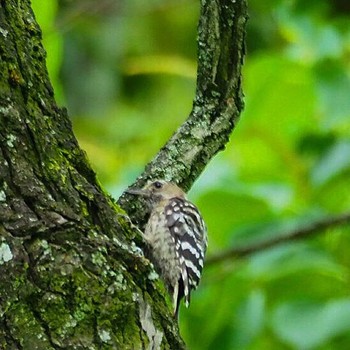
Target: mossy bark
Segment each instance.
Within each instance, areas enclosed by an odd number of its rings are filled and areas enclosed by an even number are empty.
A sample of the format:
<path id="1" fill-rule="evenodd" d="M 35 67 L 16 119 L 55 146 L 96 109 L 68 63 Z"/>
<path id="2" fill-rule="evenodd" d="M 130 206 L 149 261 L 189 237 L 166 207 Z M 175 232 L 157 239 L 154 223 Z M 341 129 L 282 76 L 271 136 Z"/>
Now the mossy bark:
<path id="1" fill-rule="evenodd" d="M 161 344 L 162 348 L 184 348 L 173 319 L 149 262 L 144 258 L 135 233 L 124 213 L 101 189 L 83 151 L 79 147 L 73 134 L 70 122 L 65 111 L 56 106 L 45 66 L 45 52 L 41 44 L 41 33 L 30 8 L 29 1 L 7 1 L 0 2 L 1 78 L 0 115 L 0 303 L 0 349 L 112 349 L 149 349 L 151 344 Z"/>
<path id="2" fill-rule="evenodd" d="M 149 262 L 142 254 L 142 240 L 124 212 L 100 187 L 83 151 L 78 146 L 66 111 L 57 107 L 45 64 L 45 52 L 41 43 L 41 32 L 36 22 L 28 0 L 0 0 L 0 271 L 0 349 L 184 349 L 184 344 L 180 336 L 162 285 L 157 278 Z M 192 137 L 201 138 L 199 126 L 212 120 L 216 133 L 205 136 L 200 152 L 183 160 L 190 169 L 201 169 L 213 153 L 222 148 L 234 123 L 233 115 L 237 115 L 241 107 L 240 96 L 240 68 L 235 72 L 236 58 L 223 57 L 229 51 L 239 48 L 243 58 L 242 36 L 238 48 L 226 37 L 225 49 L 220 56 L 208 50 L 200 60 L 200 66 L 209 68 L 215 62 L 215 74 L 209 79 L 218 92 L 213 94 L 208 86 L 204 95 L 198 92 L 193 112 Z M 211 15 L 202 11 L 199 46 L 215 46 L 217 32 L 206 38 L 201 31 L 212 31 L 205 26 Z M 231 24 L 242 29 L 244 24 L 230 21 L 222 6 L 223 13 L 217 13 L 214 22 L 224 17 L 228 32 L 233 29 Z M 217 136 L 213 144 L 209 135 L 221 135 L 220 118 L 229 114 L 231 119 L 222 136 Z M 224 76 L 237 75 L 231 90 L 225 88 Z M 207 82 L 203 75 L 210 74 L 199 67 L 199 81 L 206 86 Z M 192 178 L 199 172 L 187 170 L 180 176 L 185 183 L 185 176 Z M 221 5 L 233 10 L 236 5 L 235 1 L 224 1 Z M 215 104 L 212 110 L 206 103 L 215 100 Z M 158 167 L 165 165 L 161 155 Z M 233 19 L 242 17 L 230 12 Z M 203 0 L 201 9 L 209 7 Z M 128 208 L 128 202 L 125 198 L 123 204 Z M 229 71 L 222 66 L 231 66 Z M 205 150 L 206 141 L 210 150 Z M 185 138 L 180 144 L 187 144 Z"/>

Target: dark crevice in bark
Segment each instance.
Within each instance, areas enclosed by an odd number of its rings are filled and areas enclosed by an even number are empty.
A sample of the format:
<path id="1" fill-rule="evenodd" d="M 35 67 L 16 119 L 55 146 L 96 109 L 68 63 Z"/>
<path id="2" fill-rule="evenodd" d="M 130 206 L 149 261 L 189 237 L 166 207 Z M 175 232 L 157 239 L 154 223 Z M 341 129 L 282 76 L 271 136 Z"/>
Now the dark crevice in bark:
<path id="1" fill-rule="evenodd" d="M 2 323 L 2 327 L 1 327 L 4 331 L 4 336 L 7 342 L 8 347 L 14 350 L 14 348 L 10 345 L 12 344 L 19 350 L 25 350 L 20 343 L 13 335 L 13 330 L 8 325 L 8 321 L 5 313 L 2 317 L 3 321 L 0 324 L 1 325 Z"/>
<path id="2" fill-rule="evenodd" d="M 93 334 L 94 339 L 94 343 L 100 346 L 101 346 L 101 340 L 99 336 L 98 329 L 98 315 L 97 317 L 98 310 L 98 306 L 96 303 L 96 307 L 92 318 Z"/>
<path id="3" fill-rule="evenodd" d="M 38 312 L 36 308 L 32 307 L 32 304 L 30 300 L 28 303 L 28 305 L 34 317 L 41 326 L 49 342 L 53 349 L 58 350 L 65 349 L 65 348 L 58 345 L 53 341 L 50 328 L 46 321 L 42 318 L 41 314 Z"/>
<path id="4" fill-rule="evenodd" d="M 38 177 L 38 179 L 46 173 L 44 166 L 43 168 L 44 160 L 42 157 L 42 153 L 40 151 L 40 146 L 39 148 L 36 141 L 36 137 L 35 135 L 27 123 L 25 123 L 26 130 L 30 144 L 32 145 L 31 149 L 33 149 L 37 162 L 36 163 L 38 167 L 37 171 L 34 166 L 33 170 L 34 174 Z M 55 191 L 51 188 L 51 184 L 47 181 L 41 181 L 39 180 L 45 187 L 55 201 L 59 198 L 58 197 Z"/>

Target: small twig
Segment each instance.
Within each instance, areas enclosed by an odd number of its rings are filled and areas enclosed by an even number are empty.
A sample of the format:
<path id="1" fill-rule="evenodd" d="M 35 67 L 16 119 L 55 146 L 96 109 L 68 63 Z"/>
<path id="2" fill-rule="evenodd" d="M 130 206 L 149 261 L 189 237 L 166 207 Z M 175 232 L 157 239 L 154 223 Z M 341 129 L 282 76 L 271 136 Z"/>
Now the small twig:
<path id="1" fill-rule="evenodd" d="M 250 245 L 239 247 L 233 247 L 227 250 L 208 257 L 205 264 L 206 266 L 213 265 L 229 260 L 243 258 L 250 255 L 267 249 L 285 242 L 301 239 L 318 234 L 327 229 L 345 224 L 350 222 L 350 213 L 346 213 L 340 215 L 319 220 L 309 225 L 292 231 L 286 234 L 282 234 L 272 239 Z"/>

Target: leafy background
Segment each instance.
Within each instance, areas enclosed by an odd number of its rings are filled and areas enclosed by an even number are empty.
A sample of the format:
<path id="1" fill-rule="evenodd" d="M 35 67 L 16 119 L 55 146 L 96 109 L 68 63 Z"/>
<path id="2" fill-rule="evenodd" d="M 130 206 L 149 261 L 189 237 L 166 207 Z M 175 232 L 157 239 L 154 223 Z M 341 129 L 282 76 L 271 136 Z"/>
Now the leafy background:
<path id="1" fill-rule="evenodd" d="M 350 211 L 350 5 L 347 0 L 307 0 L 249 0 L 248 47 L 244 73 L 245 110 L 227 148 L 210 163 L 191 191 L 190 197 L 200 208 L 209 228 L 209 256 L 229 247 L 249 244 L 281 235 L 326 216 Z M 58 102 L 67 107 L 73 122 L 75 132 L 105 188 L 116 198 L 135 178 L 190 112 L 195 89 L 196 59 L 196 30 L 200 2 L 192 0 L 103 0 L 99 1 L 31 0 L 42 31 L 48 55 L 48 66 Z M 200 289 L 194 293 L 191 308 L 181 310 L 180 328 L 190 350 L 266 349 L 350 349 L 350 227 L 345 225 L 306 240 L 286 243 L 242 259 L 208 266 L 205 270 Z"/>

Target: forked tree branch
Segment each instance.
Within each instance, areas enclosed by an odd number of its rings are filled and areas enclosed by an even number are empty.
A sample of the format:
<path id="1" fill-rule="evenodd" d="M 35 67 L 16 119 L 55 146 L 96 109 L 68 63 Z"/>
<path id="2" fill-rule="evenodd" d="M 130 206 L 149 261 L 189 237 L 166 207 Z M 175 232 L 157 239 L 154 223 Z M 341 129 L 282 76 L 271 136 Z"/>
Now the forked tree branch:
<path id="1" fill-rule="evenodd" d="M 243 95 L 241 85 L 241 72 L 245 50 L 245 30 L 247 18 L 247 7 L 246 0 L 224 0 L 210 1 L 202 0 L 200 18 L 198 28 L 198 62 L 196 94 L 194 99 L 192 111 L 187 119 L 148 165 L 133 187 L 141 187 L 148 179 L 161 178 L 176 182 L 185 190 L 189 189 L 194 181 L 215 154 L 224 149 L 243 109 Z M 119 201 L 136 223 L 140 218 L 135 209 L 130 207 L 125 194 Z"/>
<path id="2" fill-rule="evenodd" d="M 211 256 L 206 259 L 206 266 L 213 265 L 227 261 L 242 258 L 278 245 L 283 243 L 306 238 L 319 234 L 328 229 L 346 224 L 350 224 L 350 213 L 345 213 L 340 215 L 327 218 L 316 221 L 304 227 L 291 231 L 288 233 L 278 235 L 274 238 L 250 245 L 238 247 L 233 247 L 227 250 Z"/>

